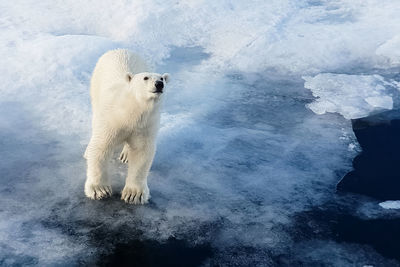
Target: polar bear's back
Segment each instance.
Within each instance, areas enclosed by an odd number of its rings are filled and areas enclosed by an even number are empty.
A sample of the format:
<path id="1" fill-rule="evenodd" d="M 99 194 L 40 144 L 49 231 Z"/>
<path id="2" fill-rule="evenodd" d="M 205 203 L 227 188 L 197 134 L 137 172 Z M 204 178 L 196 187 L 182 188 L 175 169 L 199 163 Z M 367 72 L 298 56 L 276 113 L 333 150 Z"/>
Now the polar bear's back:
<path id="1" fill-rule="evenodd" d="M 126 76 L 128 72 L 134 74 L 144 72 L 148 72 L 149 68 L 142 58 L 139 55 L 135 54 L 128 50 L 124 49 L 115 49 L 107 52 L 100 57 L 97 63 L 92 76 L 91 81 L 91 90 L 92 104 L 96 105 L 95 104 L 101 92 L 110 88 L 117 84 L 126 82 Z"/>

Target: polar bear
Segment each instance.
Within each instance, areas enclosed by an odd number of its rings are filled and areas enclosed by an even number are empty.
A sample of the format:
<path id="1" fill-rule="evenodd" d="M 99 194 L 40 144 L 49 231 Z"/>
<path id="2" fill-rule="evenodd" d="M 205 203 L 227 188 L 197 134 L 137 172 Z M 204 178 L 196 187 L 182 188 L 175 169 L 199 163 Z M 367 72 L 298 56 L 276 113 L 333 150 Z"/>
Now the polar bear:
<path id="1" fill-rule="evenodd" d="M 87 161 L 87 177 L 84 189 L 86 196 L 92 199 L 101 199 L 111 196 L 112 192 L 111 185 L 107 172 L 108 159 L 117 145 L 124 144 L 120 157 L 121 161 L 128 163 L 128 172 L 124 189 L 121 194 L 121 199 L 128 203 L 141 204 L 146 204 L 150 196 L 147 180 L 148 173 L 154 157 L 156 147 L 155 143 L 159 125 L 161 100 L 165 85 L 169 80 L 169 74 L 151 73 L 143 60 L 137 55 L 125 49 L 110 50 L 100 57 L 92 74 L 90 92 L 93 115 L 92 122 L 92 135 L 84 156 Z"/>

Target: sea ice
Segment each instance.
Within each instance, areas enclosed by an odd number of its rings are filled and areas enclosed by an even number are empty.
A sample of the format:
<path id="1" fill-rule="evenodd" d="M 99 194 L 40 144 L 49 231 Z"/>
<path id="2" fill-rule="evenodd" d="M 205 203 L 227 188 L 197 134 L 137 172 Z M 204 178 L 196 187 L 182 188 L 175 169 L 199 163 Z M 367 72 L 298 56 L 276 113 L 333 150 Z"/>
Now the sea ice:
<path id="1" fill-rule="evenodd" d="M 341 114 L 347 119 L 354 119 L 367 116 L 374 111 L 385 110 L 389 110 L 393 108 L 393 102 L 391 93 L 387 87 L 393 87 L 397 88 L 397 84 L 388 82 L 381 75 L 350 75 L 344 74 L 322 73 L 313 77 L 309 76 L 304 76 L 305 83 L 304 86 L 312 91 L 313 95 L 317 98 L 314 102 L 307 105 L 312 111 L 318 114 L 323 114 L 326 112 L 336 112 Z"/>
<path id="2" fill-rule="evenodd" d="M 379 203 L 380 206 L 385 209 L 400 209 L 400 200 L 395 200 L 397 201 L 386 201 Z"/>

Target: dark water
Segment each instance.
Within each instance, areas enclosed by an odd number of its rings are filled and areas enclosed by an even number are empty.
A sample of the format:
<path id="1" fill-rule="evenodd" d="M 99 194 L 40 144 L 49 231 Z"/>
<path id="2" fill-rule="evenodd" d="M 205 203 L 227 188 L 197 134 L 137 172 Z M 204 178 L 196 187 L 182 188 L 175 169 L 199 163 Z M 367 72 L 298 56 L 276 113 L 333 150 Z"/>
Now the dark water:
<path id="1" fill-rule="evenodd" d="M 382 113 L 377 115 L 355 120 L 352 121 L 353 129 L 360 145 L 361 145 L 362 151 L 353 161 L 354 170 L 347 174 L 340 182 L 337 187 L 339 191 L 353 192 L 384 200 L 400 199 L 400 110 L 395 110 Z"/>
<path id="2" fill-rule="evenodd" d="M 364 118 L 353 120 L 352 124 L 353 130 L 363 151 L 353 160 L 354 170 L 345 175 L 337 185 L 338 199 L 322 206 L 297 215 L 293 235 L 297 241 L 311 240 L 316 239 L 334 240 L 341 243 L 345 242 L 365 245 L 371 247 L 382 256 L 388 259 L 394 259 L 393 266 L 397 266 L 400 259 L 400 220 L 398 216 L 400 212 L 396 211 L 391 212 L 398 215 L 374 219 L 355 216 L 355 212 L 350 205 L 342 205 L 339 198 L 351 196 L 346 201 L 364 196 L 378 200 L 393 200 L 400 199 L 400 110 L 393 110 Z M 300 260 L 296 262 L 303 264 Z"/>
<path id="3" fill-rule="evenodd" d="M 210 245 L 204 245 L 192 247 L 182 240 L 178 240 L 174 238 L 170 238 L 165 243 L 159 243 L 155 241 L 148 240 L 146 241 L 132 240 L 128 242 L 116 244 L 112 253 L 104 255 L 100 258 L 96 265 L 103 266 L 133 266 L 132 263 L 136 266 L 198 266 L 213 255 L 213 252 Z"/>

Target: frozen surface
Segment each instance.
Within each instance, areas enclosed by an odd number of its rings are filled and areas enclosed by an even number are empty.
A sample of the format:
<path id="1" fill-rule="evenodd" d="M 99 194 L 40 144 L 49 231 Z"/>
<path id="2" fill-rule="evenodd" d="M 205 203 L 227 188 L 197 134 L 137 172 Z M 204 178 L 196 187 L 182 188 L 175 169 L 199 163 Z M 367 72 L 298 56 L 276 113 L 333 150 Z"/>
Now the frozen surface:
<path id="1" fill-rule="evenodd" d="M 400 209 L 400 201 L 398 200 L 394 201 L 386 201 L 379 203 L 380 206 L 385 209 Z"/>
<path id="2" fill-rule="evenodd" d="M 323 239 L 301 240 L 302 228 L 295 228 L 294 218 L 298 214 L 336 200 L 335 185 L 342 175 L 351 169 L 351 161 L 359 149 L 348 118 L 367 116 L 370 112 L 396 106 L 399 63 L 396 47 L 400 30 L 400 5 L 395 1 L 277 1 L 210 1 L 40 1 L 1 1 L 0 7 L 0 146 L 0 265 L 53 265 L 101 263 L 120 248 L 129 245 L 138 240 L 152 249 L 168 250 L 176 240 L 183 240 L 187 249 L 206 248 L 199 262 L 226 265 L 325 264 L 338 266 L 352 264 L 396 265 L 395 260 L 385 258 L 368 245 L 350 244 Z M 89 78 L 97 59 L 103 52 L 118 47 L 125 47 L 140 53 L 160 72 L 171 72 L 172 80 L 166 93 L 157 153 L 150 176 L 151 204 L 144 206 L 129 206 L 120 201 L 118 193 L 111 199 L 97 202 L 84 198 L 85 163 L 82 155 L 90 135 Z M 114 192 L 121 191 L 126 168 L 113 157 Z M 340 200 L 340 205 L 346 206 L 351 202 Z"/>
<path id="3" fill-rule="evenodd" d="M 388 62 L 391 66 L 396 66 L 400 65 L 400 35 L 396 35 L 391 39 L 382 44 L 376 51 L 376 54 L 385 57 Z"/>
<path id="4" fill-rule="evenodd" d="M 381 75 L 353 75 L 341 74 L 323 73 L 313 77 L 309 76 L 302 77 L 305 81 L 304 86 L 312 91 L 313 96 L 318 97 L 315 101 L 307 105 L 311 110 L 317 114 L 323 114 L 327 112 L 336 112 L 348 119 L 354 119 L 368 116 L 372 111 L 389 110 L 393 108 L 393 100 L 389 88 L 393 88 L 400 89 L 396 81 L 386 81 Z"/>

